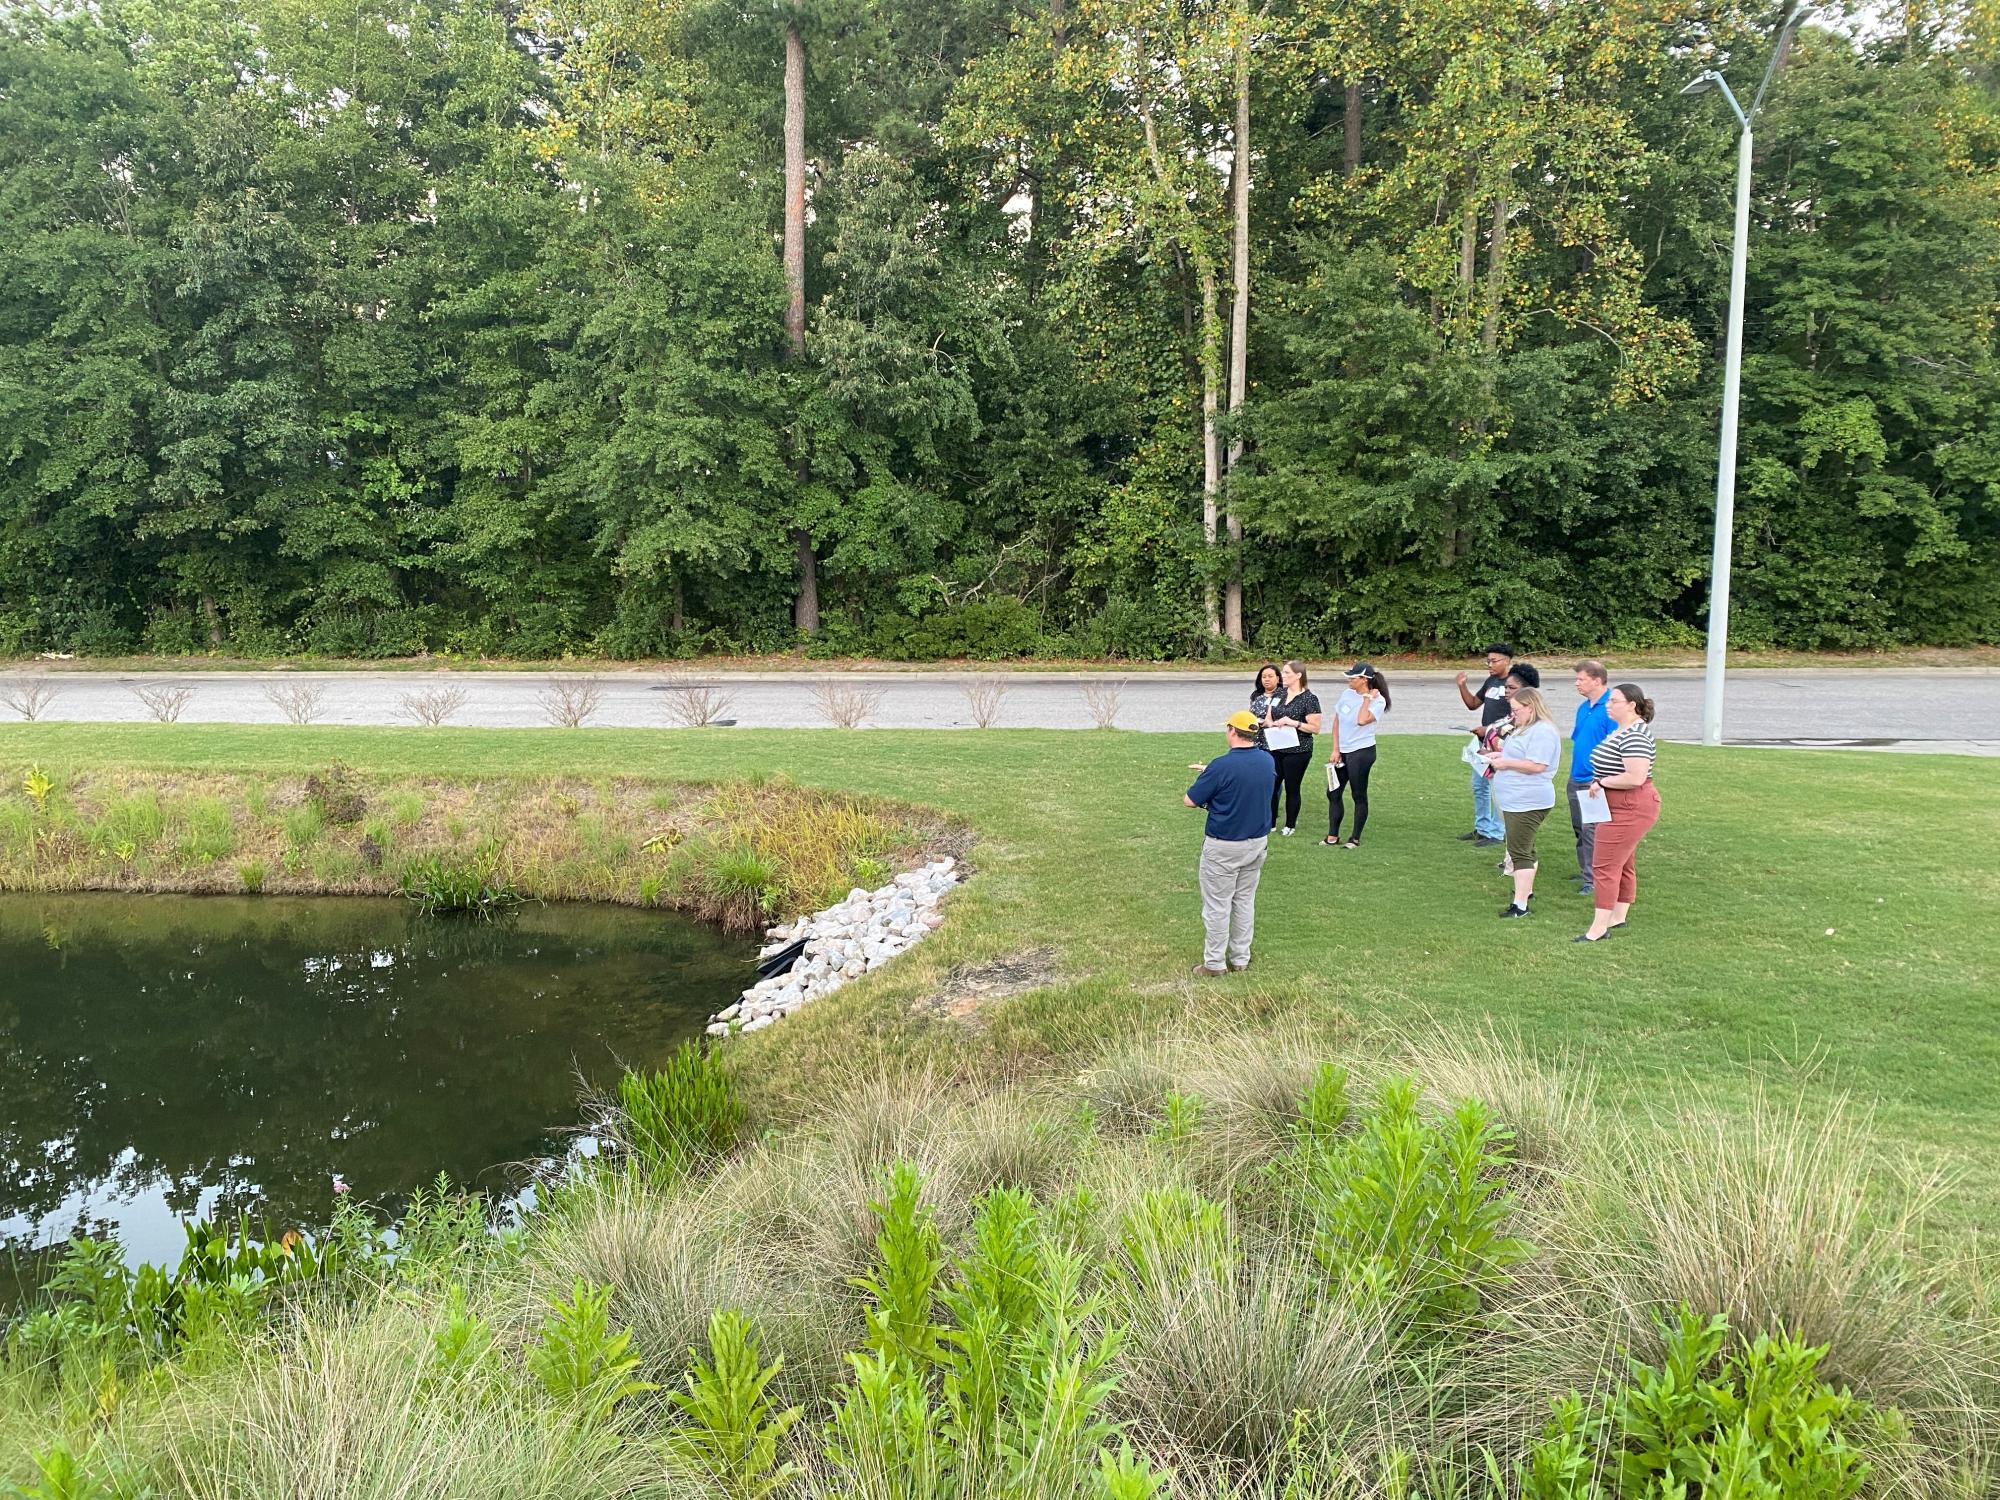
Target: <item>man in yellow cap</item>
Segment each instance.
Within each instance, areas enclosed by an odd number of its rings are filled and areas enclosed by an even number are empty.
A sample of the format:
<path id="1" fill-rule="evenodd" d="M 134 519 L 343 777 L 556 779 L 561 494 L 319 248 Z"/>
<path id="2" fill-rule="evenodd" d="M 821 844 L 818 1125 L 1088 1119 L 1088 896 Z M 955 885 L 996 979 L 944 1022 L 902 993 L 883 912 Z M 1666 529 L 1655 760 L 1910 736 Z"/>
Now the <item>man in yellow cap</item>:
<path id="1" fill-rule="evenodd" d="M 1207 810 L 1206 834 L 1198 868 L 1205 932 L 1204 959 L 1193 972 L 1210 977 L 1247 969 L 1250 963 L 1256 892 L 1267 849 L 1276 767 L 1270 754 L 1256 745 L 1258 722 L 1248 711 L 1237 711 L 1225 723 L 1228 752 L 1204 766 L 1183 799 L 1188 807 Z"/>

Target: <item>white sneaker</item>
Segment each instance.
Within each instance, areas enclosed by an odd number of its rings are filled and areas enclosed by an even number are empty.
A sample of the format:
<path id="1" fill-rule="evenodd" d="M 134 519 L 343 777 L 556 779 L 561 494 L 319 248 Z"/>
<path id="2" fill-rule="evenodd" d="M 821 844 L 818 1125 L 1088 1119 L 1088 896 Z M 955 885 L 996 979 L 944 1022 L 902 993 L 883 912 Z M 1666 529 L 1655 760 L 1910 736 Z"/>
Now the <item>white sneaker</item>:
<path id="1" fill-rule="evenodd" d="M 1281 831 L 1281 836 L 1289 837 L 1294 835 L 1295 830 L 1293 827 L 1284 827 Z"/>

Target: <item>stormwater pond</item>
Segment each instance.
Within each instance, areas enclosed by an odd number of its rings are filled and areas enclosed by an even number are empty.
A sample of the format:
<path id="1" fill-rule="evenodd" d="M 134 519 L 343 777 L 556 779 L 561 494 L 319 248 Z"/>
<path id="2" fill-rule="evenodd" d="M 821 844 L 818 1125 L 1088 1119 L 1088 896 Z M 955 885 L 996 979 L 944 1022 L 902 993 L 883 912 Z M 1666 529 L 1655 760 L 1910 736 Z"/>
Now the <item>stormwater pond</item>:
<path id="1" fill-rule="evenodd" d="M 338 1183 L 360 1201 L 393 1204 L 442 1172 L 456 1184 L 506 1193 L 520 1184 L 523 1164 L 558 1152 L 581 1117 L 582 1088 L 613 1084 L 622 1066 L 655 1066 L 755 976 L 751 946 L 673 914 L 605 906 L 527 906 L 493 921 L 426 917 L 394 898 L 0 895 L 0 1305 L 17 1298 L 67 1236 L 117 1234 L 131 1260 L 177 1261 L 186 1218 L 264 1217 L 284 1228 L 327 1223 Z"/>

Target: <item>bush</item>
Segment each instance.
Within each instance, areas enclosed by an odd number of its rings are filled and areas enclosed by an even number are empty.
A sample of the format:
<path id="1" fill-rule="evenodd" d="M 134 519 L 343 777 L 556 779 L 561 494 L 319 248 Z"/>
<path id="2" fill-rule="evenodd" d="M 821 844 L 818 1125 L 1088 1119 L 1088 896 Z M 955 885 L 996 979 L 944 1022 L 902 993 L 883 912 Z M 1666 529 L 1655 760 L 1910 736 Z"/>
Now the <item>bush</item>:
<path id="1" fill-rule="evenodd" d="M 1033 655 L 1040 643 L 1041 623 L 1034 611 L 1019 599 L 1002 598 L 965 603 L 946 611 L 915 619 L 894 613 L 880 618 L 875 627 L 871 643 L 876 654 L 893 659 L 925 661 L 953 658 L 997 660 Z"/>

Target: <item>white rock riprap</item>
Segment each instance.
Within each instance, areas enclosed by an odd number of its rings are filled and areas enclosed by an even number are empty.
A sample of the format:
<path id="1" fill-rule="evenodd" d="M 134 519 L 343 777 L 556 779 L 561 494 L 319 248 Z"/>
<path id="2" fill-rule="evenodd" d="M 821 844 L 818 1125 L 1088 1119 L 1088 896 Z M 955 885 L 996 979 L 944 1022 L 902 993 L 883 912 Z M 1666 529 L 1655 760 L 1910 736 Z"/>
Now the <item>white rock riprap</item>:
<path id="1" fill-rule="evenodd" d="M 791 923 L 770 927 L 759 960 L 770 957 L 802 938 L 807 944 L 789 972 L 753 984 L 736 1003 L 716 1014 L 705 1031 L 715 1037 L 762 1029 L 806 1004 L 889 962 L 943 923 L 942 898 L 962 881 L 954 858 L 943 857 L 872 892 L 855 887 L 841 903 Z"/>

